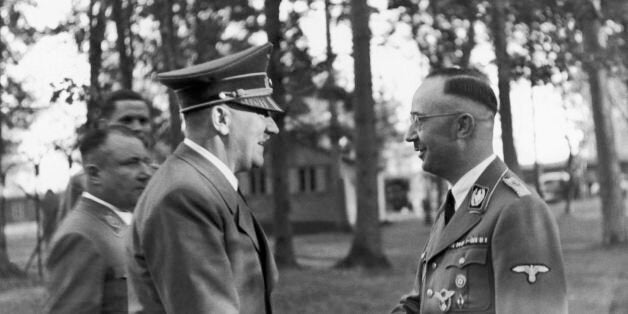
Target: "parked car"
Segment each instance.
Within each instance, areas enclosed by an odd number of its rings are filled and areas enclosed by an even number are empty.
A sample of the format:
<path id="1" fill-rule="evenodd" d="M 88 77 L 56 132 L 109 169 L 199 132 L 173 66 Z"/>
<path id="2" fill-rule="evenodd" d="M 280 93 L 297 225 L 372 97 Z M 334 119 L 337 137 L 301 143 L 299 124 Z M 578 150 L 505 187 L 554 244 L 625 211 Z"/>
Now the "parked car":
<path id="1" fill-rule="evenodd" d="M 544 200 L 549 203 L 556 202 L 563 200 L 566 194 L 567 185 L 570 177 L 569 173 L 562 171 L 558 171 L 554 172 L 550 172 L 544 173 L 540 175 L 539 179 Z"/>

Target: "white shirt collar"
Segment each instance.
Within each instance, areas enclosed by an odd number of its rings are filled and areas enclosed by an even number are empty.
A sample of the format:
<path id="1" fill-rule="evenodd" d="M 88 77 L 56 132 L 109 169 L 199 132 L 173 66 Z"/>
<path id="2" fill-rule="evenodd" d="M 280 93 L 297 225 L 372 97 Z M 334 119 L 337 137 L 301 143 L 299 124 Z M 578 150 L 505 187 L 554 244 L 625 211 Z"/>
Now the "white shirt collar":
<path id="1" fill-rule="evenodd" d="M 126 225 L 130 225 L 132 221 L 133 214 L 130 212 L 124 212 L 120 210 L 116 207 L 109 203 L 85 191 L 83 192 L 82 193 L 82 197 L 88 199 L 89 199 L 106 207 L 113 211 Z"/>
<path id="2" fill-rule="evenodd" d="M 473 185 L 490 164 L 497 156 L 493 154 L 487 158 L 470 170 L 457 181 L 451 188 L 452 193 L 454 197 L 455 203 L 455 210 L 457 210 L 464 199 Z"/>
<path id="3" fill-rule="evenodd" d="M 191 140 L 185 137 L 183 143 L 187 145 L 192 149 L 200 154 L 215 166 L 218 168 L 221 173 L 222 173 L 233 188 L 236 192 L 238 188 L 238 180 L 234 173 L 229 169 L 227 165 L 223 163 L 220 159 L 203 147 L 199 145 Z"/>

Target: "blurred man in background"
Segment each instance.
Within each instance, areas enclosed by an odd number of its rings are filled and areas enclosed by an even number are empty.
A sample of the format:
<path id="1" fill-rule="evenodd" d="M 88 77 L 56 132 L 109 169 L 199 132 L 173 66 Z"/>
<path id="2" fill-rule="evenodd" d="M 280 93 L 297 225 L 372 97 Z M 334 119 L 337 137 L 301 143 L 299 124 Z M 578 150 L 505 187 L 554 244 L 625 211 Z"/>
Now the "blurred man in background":
<path id="1" fill-rule="evenodd" d="M 411 114 L 412 122 L 406 136 L 407 142 L 412 142 L 422 161 L 423 169 L 448 181 L 451 187 L 434 223 L 429 239 L 420 257 L 413 291 L 402 299 L 392 313 L 432 313 L 455 312 L 480 313 L 567 313 L 566 284 L 563 259 L 556 221 L 545 203 L 522 182 L 493 152 L 493 135 L 494 119 L 498 108 L 496 98 L 486 78 L 477 71 L 450 68 L 435 71 L 428 76 L 414 94 Z"/>
<path id="2" fill-rule="evenodd" d="M 80 144 L 85 176 L 85 187 L 73 211 L 69 213 L 54 235 L 46 262 L 46 267 L 49 274 L 48 291 L 49 296 L 45 306 L 45 313 L 126 313 L 128 309 L 126 279 L 127 275 L 124 248 L 124 235 L 132 218 L 132 211 L 152 172 L 150 159 L 146 145 L 138 136 L 124 126 L 113 126 L 105 129 L 91 130 L 85 135 Z"/>
<path id="3" fill-rule="evenodd" d="M 118 125 L 127 127 L 145 142 L 147 147 L 151 148 L 154 142 L 152 134 L 151 112 L 151 108 L 148 102 L 139 93 L 129 90 L 117 90 L 107 96 L 100 110 L 99 127 Z M 60 203 L 56 220 L 58 225 L 67 214 L 74 206 L 79 197 L 85 188 L 85 173 L 81 171 L 71 177 L 65 191 L 61 196 Z"/>

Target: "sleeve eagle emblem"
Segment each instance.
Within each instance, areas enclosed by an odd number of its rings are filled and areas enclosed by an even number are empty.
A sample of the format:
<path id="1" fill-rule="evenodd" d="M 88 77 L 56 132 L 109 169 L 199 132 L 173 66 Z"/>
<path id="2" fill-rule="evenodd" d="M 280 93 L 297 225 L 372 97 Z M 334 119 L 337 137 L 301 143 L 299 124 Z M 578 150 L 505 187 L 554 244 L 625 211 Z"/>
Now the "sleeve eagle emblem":
<path id="1" fill-rule="evenodd" d="M 528 283 L 532 284 L 536 282 L 537 278 L 537 274 L 540 274 L 545 273 L 550 271 L 550 268 L 544 265 L 540 264 L 536 265 L 532 264 L 528 265 L 520 265 L 514 266 L 511 270 L 516 273 L 523 273 L 527 274 L 527 277 Z"/>

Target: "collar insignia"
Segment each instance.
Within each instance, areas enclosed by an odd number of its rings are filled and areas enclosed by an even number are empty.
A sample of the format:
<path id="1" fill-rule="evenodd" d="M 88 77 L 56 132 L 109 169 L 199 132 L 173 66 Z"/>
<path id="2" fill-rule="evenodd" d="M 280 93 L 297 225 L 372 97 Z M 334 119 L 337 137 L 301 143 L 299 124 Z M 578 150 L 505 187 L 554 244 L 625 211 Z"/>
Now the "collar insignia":
<path id="1" fill-rule="evenodd" d="M 486 197 L 488 193 L 488 188 L 477 185 L 474 185 L 470 201 L 470 208 L 481 208 Z"/>
<path id="2" fill-rule="evenodd" d="M 536 279 L 537 274 L 540 274 L 545 273 L 550 271 L 550 268 L 544 265 L 540 264 L 534 265 L 535 264 L 530 264 L 528 265 L 518 265 L 514 266 L 511 270 L 514 272 L 519 273 L 523 273 L 527 274 L 527 279 L 528 283 L 533 284 L 536 282 L 537 278 Z"/>

